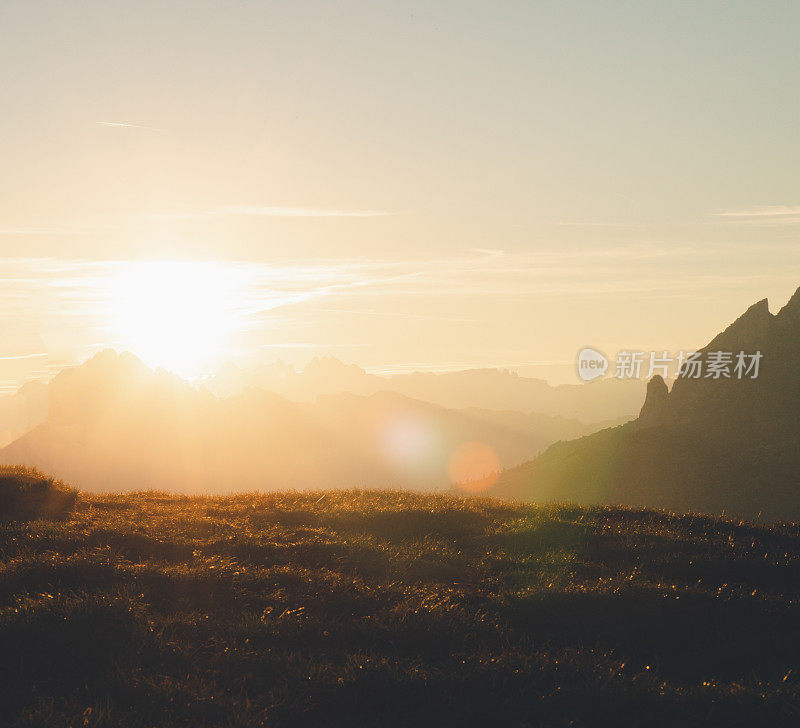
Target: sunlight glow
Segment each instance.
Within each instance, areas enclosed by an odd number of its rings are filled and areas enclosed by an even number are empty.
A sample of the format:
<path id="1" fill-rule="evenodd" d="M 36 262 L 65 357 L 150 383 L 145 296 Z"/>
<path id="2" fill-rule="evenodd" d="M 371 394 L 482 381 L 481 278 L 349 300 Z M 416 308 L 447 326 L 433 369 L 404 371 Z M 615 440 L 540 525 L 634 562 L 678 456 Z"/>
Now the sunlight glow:
<path id="1" fill-rule="evenodd" d="M 228 266 L 206 262 L 156 261 L 127 264 L 120 273 L 111 300 L 111 323 L 116 345 L 136 353 L 147 365 L 162 367 L 189 379 L 206 373 L 226 355 L 235 336 L 237 302 L 242 295 L 234 271 Z"/>

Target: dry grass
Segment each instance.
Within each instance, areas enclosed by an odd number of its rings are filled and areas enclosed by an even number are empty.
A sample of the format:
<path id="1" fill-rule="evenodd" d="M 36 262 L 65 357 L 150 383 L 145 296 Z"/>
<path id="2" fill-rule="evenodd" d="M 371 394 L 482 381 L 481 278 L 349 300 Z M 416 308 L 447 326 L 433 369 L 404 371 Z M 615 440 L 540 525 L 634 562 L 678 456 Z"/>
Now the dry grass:
<path id="1" fill-rule="evenodd" d="M 73 509 L 77 499 L 78 491 L 58 481 L 35 470 L 14 466 L 0 466 L 0 520 L 11 520 L 57 519 L 63 517 Z"/>
<path id="2" fill-rule="evenodd" d="M 599 508 L 515 506 L 498 501 L 366 491 L 191 498 L 152 493 L 80 498 L 60 520 L 7 521 L 0 526 L 0 716 L 11 726 L 401 726 L 796 725 L 800 712 L 800 534 L 796 527 L 765 529 L 702 517 L 676 517 L 657 512 Z"/>

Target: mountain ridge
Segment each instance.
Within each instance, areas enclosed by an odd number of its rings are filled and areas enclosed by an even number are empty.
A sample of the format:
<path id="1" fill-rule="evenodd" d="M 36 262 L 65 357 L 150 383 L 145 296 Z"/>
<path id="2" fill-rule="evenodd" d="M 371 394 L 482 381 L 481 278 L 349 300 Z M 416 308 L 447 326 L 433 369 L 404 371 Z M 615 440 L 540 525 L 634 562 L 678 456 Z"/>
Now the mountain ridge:
<path id="1" fill-rule="evenodd" d="M 451 483 L 450 460 L 462 445 L 479 441 L 497 458 L 485 467 L 498 470 L 527 460 L 559 437 L 576 437 L 592 429 L 578 421 L 532 414 L 457 410 L 392 392 L 377 392 L 367 396 L 342 392 L 318 395 L 315 402 L 294 402 L 274 392 L 254 386 L 224 399 L 202 387 L 198 389 L 166 370 L 151 370 L 132 354 L 108 351 L 57 375 L 50 384 L 50 410 L 44 421 L 0 451 L 0 463 L 38 467 L 88 490 L 130 490 L 145 487 L 192 492 L 293 488 L 370 486 L 441 490 Z"/>
<path id="2" fill-rule="evenodd" d="M 800 385 L 796 372 L 800 356 L 800 288 L 774 316 L 765 299 L 754 304 L 699 351 L 702 356 L 717 351 L 730 353 L 734 362 L 739 351 L 761 355 L 759 377 L 678 378 L 669 392 L 660 377 L 652 379 L 639 418 L 619 427 L 606 429 L 571 442 L 555 443 L 534 460 L 502 473 L 492 493 L 527 500 L 570 500 L 602 504 L 617 504 L 730 514 L 751 518 L 779 519 L 800 518 Z"/>

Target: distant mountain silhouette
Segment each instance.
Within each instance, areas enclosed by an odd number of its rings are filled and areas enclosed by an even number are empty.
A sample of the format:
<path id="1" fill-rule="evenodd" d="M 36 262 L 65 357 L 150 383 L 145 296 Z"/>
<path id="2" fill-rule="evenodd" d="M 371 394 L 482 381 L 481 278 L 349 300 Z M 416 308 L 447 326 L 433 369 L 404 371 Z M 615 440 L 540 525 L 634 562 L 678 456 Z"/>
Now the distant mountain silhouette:
<path id="1" fill-rule="evenodd" d="M 645 387 L 641 381 L 609 379 L 583 384 L 553 386 L 544 380 L 525 377 L 511 371 L 485 368 L 442 373 L 419 372 L 381 376 L 369 373 L 356 365 L 347 365 L 332 357 L 314 358 L 300 373 L 289 365 L 278 363 L 241 369 L 233 365 L 224 366 L 217 375 L 205 382 L 209 389 L 220 396 L 229 396 L 254 386 L 275 392 L 295 401 L 314 401 L 319 394 L 351 393 L 367 396 L 380 391 L 391 391 L 416 399 L 455 409 L 475 408 L 529 412 L 572 418 L 588 423 L 633 418 L 639 408 Z"/>
<path id="2" fill-rule="evenodd" d="M 581 436 L 592 429 L 578 421 L 543 415 L 478 410 L 458 411 L 391 392 L 379 392 L 366 396 L 343 393 L 320 395 L 315 402 L 295 402 L 256 386 L 222 399 L 204 388 L 198 389 L 170 373 L 151 370 L 132 354 L 103 351 L 80 366 L 60 372 L 49 384 L 49 413 L 44 421 L 0 451 L 0 463 L 36 466 L 81 488 L 106 491 L 154 488 L 174 490 L 223 492 L 249 489 L 390 486 L 424 489 L 448 487 L 450 457 L 465 442 L 480 442 L 495 451 L 500 466 L 509 467 L 529 459 L 558 438 Z M 327 360 L 317 366 L 339 366 Z"/>
<path id="3" fill-rule="evenodd" d="M 766 299 L 756 303 L 699 352 L 706 363 L 718 351 L 734 354 L 729 377 L 686 377 L 678 377 L 670 393 L 660 376 L 649 382 L 646 398 L 638 419 L 618 427 L 604 430 L 574 441 L 554 444 L 535 460 L 503 473 L 493 493 L 536 501 L 565 500 L 594 503 L 616 503 L 690 511 L 721 513 L 750 518 L 800 519 L 800 288 L 776 316 L 770 313 Z M 738 352 L 761 353 L 758 376 L 737 376 L 734 368 Z"/>
<path id="4" fill-rule="evenodd" d="M 48 387 L 42 381 L 34 380 L 27 383 L 15 392 L 0 398 L 0 447 L 5 446 L 45 420 L 48 411 L 49 395 Z"/>

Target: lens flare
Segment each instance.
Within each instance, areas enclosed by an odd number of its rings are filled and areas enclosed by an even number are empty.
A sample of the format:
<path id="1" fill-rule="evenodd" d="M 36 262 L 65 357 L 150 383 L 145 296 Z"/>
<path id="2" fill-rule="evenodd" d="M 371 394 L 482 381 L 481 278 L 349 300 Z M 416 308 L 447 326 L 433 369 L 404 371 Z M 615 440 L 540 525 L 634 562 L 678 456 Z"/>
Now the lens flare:
<path id="1" fill-rule="evenodd" d="M 452 482 L 461 490 L 472 493 L 482 492 L 490 488 L 496 482 L 502 467 L 496 452 L 489 446 L 480 442 L 472 441 L 461 444 L 454 452 L 449 461 L 448 470 Z"/>

